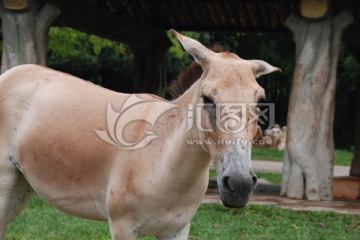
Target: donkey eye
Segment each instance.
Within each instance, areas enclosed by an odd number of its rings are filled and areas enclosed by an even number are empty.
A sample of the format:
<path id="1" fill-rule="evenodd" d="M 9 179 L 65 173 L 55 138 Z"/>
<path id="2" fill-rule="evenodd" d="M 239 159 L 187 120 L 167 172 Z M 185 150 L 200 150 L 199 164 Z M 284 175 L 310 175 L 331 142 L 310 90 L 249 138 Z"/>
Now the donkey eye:
<path id="1" fill-rule="evenodd" d="M 204 104 L 203 109 L 209 113 L 209 115 L 211 122 L 214 122 L 216 118 L 216 105 L 214 101 L 209 97 L 205 95 L 203 95 L 201 96 Z"/>
<path id="2" fill-rule="evenodd" d="M 208 107 L 214 107 L 216 106 L 213 100 L 207 96 L 203 95 L 202 94 L 203 103 Z"/>
<path id="3" fill-rule="evenodd" d="M 263 95 L 259 97 L 258 103 L 268 102 L 267 101 L 267 99 L 265 95 Z"/>

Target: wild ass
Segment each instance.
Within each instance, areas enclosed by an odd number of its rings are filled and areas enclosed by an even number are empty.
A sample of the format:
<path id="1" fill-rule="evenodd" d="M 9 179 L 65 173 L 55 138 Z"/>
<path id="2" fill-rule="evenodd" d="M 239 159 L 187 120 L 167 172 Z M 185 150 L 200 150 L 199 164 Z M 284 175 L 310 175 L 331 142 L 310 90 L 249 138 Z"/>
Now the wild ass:
<path id="1" fill-rule="evenodd" d="M 172 31 L 184 47 L 201 65 L 204 71 L 199 80 L 179 98 L 170 102 L 148 94 L 131 95 L 114 92 L 60 72 L 34 65 L 25 65 L 13 68 L 0 76 L 0 130 L 1 134 L 0 189 L 0 238 L 3 238 L 6 225 L 18 214 L 35 192 L 47 202 L 65 212 L 81 217 L 98 220 L 108 220 L 112 239 L 133 239 L 145 235 L 154 235 L 161 239 L 187 239 L 191 221 L 204 196 L 208 182 L 208 166 L 211 159 L 217 170 L 220 195 L 225 207 L 245 207 L 256 184 L 256 177 L 251 168 L 250 158 L 251 142 L 256 123 L 247 119 L 246 114 L 250 109 L 240 112 L 222 104 L 229 103 L 251 104 L 264 96 L 264 91 L 257 83 L 254 77 L 280 70 L 262 61 L 256 60 L 244 60 L 231 53 L 215 53 L 194 40 Z M 217 106 L 222 105 L 221 116 L 232 116 L 231 122 L 218 125 Z M 238 127 L 239 120 L 247 125 L 240 131 L 223 131 L 231 127 Z M 223 140 L 232 140 L 231 144 L 221 144 Z M 200 111 L 193 112 L 204 103 Z M 190 119 L 199 124 L 192 124 Z"/>

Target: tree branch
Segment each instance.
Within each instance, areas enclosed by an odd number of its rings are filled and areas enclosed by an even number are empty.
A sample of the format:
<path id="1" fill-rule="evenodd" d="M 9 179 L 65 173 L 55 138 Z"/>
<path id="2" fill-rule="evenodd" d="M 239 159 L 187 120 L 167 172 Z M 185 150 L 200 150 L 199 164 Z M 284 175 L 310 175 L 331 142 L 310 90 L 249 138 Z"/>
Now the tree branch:
<path id="1" fill-rule="evenodd" d="M 293 13 L 287 18 L 285 22 L 285 26 L 292 32 L 294 37 L 294 41 L 296 42 L 298 38 L 299 30 L 298 30 L 300 23 L 301 19 L 298 15 Z"/>
<path id="2" fill-rule="evenodd" d="M 334 20 L 335 21 L 335 25 L 336 29 L 340 30 L 341 33 L 346 27 L 348 27 L 354 20 L 354 18 L 352 14 L 347 10 L 346 10 L 344 11 L 343 11 L 336 16 Z"/>
<path id="3" fill-rule="evenodd" d="M 37 28 L 39 25 L 39 28 L 49 28 L 55 19 L 60 15 L 61 11 L 61 9 L 54 3 L 50 1 L 47 1 L 40 11 L 37 17 L 36 22 Z"/>
<path id="4" fill-rule="evenodd" d="M 294 30 L 296 30 L 299 24 L 300 19 L 301 20 L 296 14 L 292 14 L 286 19 L 285 24 L 286 28 L 287 26 L 295 35 L 296 31 Z"/>

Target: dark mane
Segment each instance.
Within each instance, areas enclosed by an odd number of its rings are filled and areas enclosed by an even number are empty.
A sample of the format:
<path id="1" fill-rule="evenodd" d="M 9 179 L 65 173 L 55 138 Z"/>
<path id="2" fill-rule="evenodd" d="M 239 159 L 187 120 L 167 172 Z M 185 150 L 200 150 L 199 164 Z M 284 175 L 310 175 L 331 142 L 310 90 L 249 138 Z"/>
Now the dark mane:
<path id="1" fill-rule="evenodd" d="M 170 88 L 170 92 L 172 99 L 175 99 L 182 95 L 186 90 L 190 88 L 193 83 L 194 83 L 200 78 L 203 71 L 200 65 L 194 61 L 185 69 L 181 71 L 181 72 L 175 80 L 171 83 Z"/>
<path id="2" fill-rule="evenodd" d="M 170 92 L 172 99 L 176 99 L 180 96 L 187 90 L 200 78 L 203 71 L 201 66 L 197 63 L 194 60 L 187 68 L 182 71 L 181 72 L 178 76 L 170 85 Z M 211 49 L 212 51 L 217 52 L 217 53 L 222 52 L 222 46 L 218 45 L 214 45 Z"/>

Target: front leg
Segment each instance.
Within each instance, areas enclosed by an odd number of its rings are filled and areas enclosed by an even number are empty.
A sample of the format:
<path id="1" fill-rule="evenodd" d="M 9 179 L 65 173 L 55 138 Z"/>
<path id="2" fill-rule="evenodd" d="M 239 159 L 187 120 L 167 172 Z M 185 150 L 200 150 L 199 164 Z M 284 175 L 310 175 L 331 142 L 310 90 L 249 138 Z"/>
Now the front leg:
<path id="1" fill-rule="evenodd" d="M 157 239 L 162 240 L 187 240 L 189 235 L 190 228 L 190 224 L 189 222 L 186 226 L 177 232 L 168 234 L 160 237 Z"/>
<path id="2" fill-rule="evenodd" d="M 110 234 L 111 233 L 112 240 L 134 240 L 138 239 L 140 231 L 139 232 L 139 228 L 133 221 L 127 220 L 126 218 L 124 219 L 115 220 L 109 219 Z"/>

